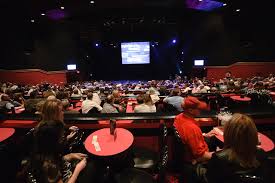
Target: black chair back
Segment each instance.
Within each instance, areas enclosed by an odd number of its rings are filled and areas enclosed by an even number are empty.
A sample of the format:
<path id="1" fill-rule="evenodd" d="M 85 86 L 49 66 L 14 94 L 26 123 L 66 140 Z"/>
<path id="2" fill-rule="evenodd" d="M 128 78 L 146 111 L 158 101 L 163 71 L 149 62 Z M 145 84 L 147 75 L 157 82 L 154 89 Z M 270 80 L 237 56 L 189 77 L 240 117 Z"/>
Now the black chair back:
<path id="1" fill-rule="evenodd" d="M 94 107 L 88 111 L 88 114 L 96 114 L 101 112 L 99 111 L 98 111 L 96 107 Z"/>

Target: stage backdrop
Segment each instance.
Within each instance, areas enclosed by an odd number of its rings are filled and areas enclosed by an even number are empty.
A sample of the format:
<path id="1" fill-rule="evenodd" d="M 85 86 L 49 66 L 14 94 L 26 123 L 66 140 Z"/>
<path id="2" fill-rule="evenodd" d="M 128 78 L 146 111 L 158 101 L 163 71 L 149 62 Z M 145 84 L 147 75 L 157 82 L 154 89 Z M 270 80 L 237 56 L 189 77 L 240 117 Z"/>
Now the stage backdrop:
<path id="1" fill-rule="evenodd" d="M 48 72 L 43 70 L 37 69 L 25 69 L 21 70 L 0 70 L 0 82 L 12 82 L 20 84 L 38 84 L 43 82 L 47 82 L 53 84 L 57 84 L 62 85 L 67 82 L 66 75 L 66 71 L 50 71 Z"/>
<path id="2" fill-rule="evenodd" d="M 228 66 L 207 66 L 207 77 L 208 79 L 217 81 L 218 80 L 225 77 L 225 73 L 228 71 L 230 71 L 231 72 L 233 77 L 247 78 L 253 76 L 257 75 L 262 76 L 266 76 L 271 73 L 275 73 L 275 62 L 237 62 L 233 64 Z"/>

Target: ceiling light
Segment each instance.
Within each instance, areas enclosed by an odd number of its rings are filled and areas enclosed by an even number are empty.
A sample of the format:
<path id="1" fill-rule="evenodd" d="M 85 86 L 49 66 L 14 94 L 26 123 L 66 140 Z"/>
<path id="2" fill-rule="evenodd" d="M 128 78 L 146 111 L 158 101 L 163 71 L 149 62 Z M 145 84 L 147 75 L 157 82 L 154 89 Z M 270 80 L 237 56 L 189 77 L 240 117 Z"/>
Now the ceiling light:
<path id="1" fill-rule="evenodd" d="M 64 10 L 64 6 L 59 7 L 63 10 Z"/>
<path id="2" fill-rule="evenodd" d="M 36 21 L 33 19 L 31 19 L 31 22 L 34 23 Z"/>
<path id="3" fill-rule="evenodd" d="M 41 13 L 42 16 L 45 16 L 45 13 Z"/>
<path id="4" fill-rule="evenodd" d="M 90 1 L 90 4 L 94 4 L 95 2 L 94 1 Z"/>
<path id="5" fill-rule="evenodd" d="M 199 2 L 202 2 L 204 0 L 199 0 Z"/>
<path id="6" fill-rule="evenodd" d="M 240 12 L 240 9 L 236 9 L 236 12 Z"/>
<path id="7" fill-rule="evenodd" d="M 223 6 L 226 6 L 228 4 L 224 3 L 223 2 Z"/>

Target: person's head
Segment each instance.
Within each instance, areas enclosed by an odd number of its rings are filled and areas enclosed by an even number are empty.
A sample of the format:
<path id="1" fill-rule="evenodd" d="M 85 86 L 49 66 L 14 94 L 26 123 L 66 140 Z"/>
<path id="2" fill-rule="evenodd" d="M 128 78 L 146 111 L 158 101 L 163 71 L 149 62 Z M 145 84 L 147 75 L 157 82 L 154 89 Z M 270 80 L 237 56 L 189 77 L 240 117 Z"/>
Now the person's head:
<path id="1" fill-rule="evenodd" d="M 56 99 L 57 100 L 46 100 L 42 107 L 42 121 L 46 121 L 55 120 L 63 121 L 64 119 L 64 115 L 62 102 L 61 101 Z"/>
<path id="2" fill-rule="evenodd" d="M 181 106 L 184 110 L 184 112 L 192 116 L 196 116 L 200 114 L 201 110 L 207 110 L 209 109 L 206 103 L 199 100 L 195 97 L 189 96 L 188 97 L 184 99 L 181 105 Z"/>
<path id="3" fill-rule="evenodd" d="M 6 94 L 4 94 L 1 96 L 1 100 L 4 101 L 9 101 L 10 100 L 10 96 Z"/>
<path id="4" fill-rule="evenodd" d="M 78 94 L 78 89 L 77 88 L 73 90 L 73 94 Z"/>
<path id="5" fill-rule="evenodd" d="M 137 103 L 139 104 L 143 104 L 144 102 L 144 96 L 145 95 L 141 94 L 137 96 Z"/>
<path id="6" fill-rule="evenodd" d="M 66 96 L 64 92 L 63 91 L 59 91 L 58 93 L 57 91 L 56 98 L 60 100 L 67 98 L 66 97 Z"/>
<path id="7" fill-rule="evenodd" d="M 179 96 L 180 94 L 180 89 L 178 88 L 174 88 L 176 89 L 173 89 L 171 93 L 173 97 L 174 96 Z"/>
<path id="8" fill-rule="evenodd" d="M 92 100 L 93 96 L 93 93 L 91 92 L 90 91 L 87 95 L 87 99 L 90 100 Z"/>
<path id="9" fill-rule="evenodd" d="M 114 96 L 112 95 L 108 95 L 106 99 L 106 102 L 110 104 L 113 104 L 114 102 Z"/>
<path id="10" fill-rule="evenodd" d="M 231 73 L 230 71 L 227 71 L 225 75 L 226 78 L 230 78 L 232 74 Z"/>
<path id="11" fill-rule="evenodd" d="M 63 109 L 66 110 L 70 110 L 68 109 L 70 106 L 70 104 L 68 100 L 62 100 Z"/>
<path id="12" fill-rule="evenodd" d="M 44 120 L 39 123 L 39 124 L 35 129 L 34 136 L 35 138 L 35 142 L 36 152 L 40 154 L 57 155 L 62 152 L 63 149 L 62 149 L 64 141 L 64 124 L 62 121 L 54 120 Z"/>
<path id="13" fill-rule="evenodd" d="M 255 124 L 251 118 L 246 115 L 237 113 L 235 113 L 229 122 L 227 122 L 224 128 L 224 147 L 225 149 L 229 149 L 231 153 L 230 153 L 229 157 L 232 161 L 236 160 L 240 160 L 240 165 L 246 168 L 250 168 L 257 167 L 258 163 L 256 159 L 256 153 L 258 141 L 258 137 L 257 130 Z"/>
<path id="14" fill-rule="evenodd" d="M 56 100 L 57 98 L 53 95 L 49 95 L 51 96 L 48 96 L 46 100 Z"/>
<path id="15" fill-rule="evenodd" d="M 30 94 L 30 98 L 32 99 L 37 98 L 38 92 L 37 90 L 33 90 Z"/>
<path id="16" fill-rule="evenodd" d="M 144 102 L 145 104 L 149 104 L 153 103 L 150 95 L 148 94 L 144 94 Z"/>
<path id="17" fill-rule="evenodd" d="M 113 90 L 112 94 L 115 98 L 119 98 L 120 96 L 119 91 L 117 90 Z"/>

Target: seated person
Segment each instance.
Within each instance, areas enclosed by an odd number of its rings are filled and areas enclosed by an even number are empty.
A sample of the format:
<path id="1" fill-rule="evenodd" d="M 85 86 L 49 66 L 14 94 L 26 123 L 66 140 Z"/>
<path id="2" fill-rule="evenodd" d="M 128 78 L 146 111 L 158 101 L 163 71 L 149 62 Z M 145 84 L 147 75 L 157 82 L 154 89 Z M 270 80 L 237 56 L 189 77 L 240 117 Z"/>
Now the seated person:
<path id="1" fill-rule="evenodd" d="M 36 97 L 38 96 L 38 92 L 37 90 L 33 90 L 30 94 L 30 98 L 25 101 L 25 111 L 26 113 L 30 113 L 34 114 L 37 110 L 37 104 L 42 101 L 44 100 L 41 98 Z"/>
<path id="2" fill-rule="evenodd" d="M 181 106 L 181 105 L 184 101 L 184 98 L 180 96 L 181 93 L 179 88 L 175 88 L 177 89 L 172 90 L 171 95 L 163 99 L 163 103 L 164 102 L 173 106 L 177 111 L 182 112 L 183 110 Z"/>
<path id="3" fill-rule="evenodd" d="M 11 111 L 12 109 L 12 108 L 21 106 L 21 104 L 15 101 L 12 101 L 10 97 L 8 95 L 4 94 L 1 96 L 0 107 L 0 111 L 7 112 Z"/>
<path id="4" fill-rule="evenodd" d="M 156 107 L 151 98 L 149 94 L 145 94 L 144 93 L 143 98 L 144 96 L 143 103 L 136 106 L 135 107 L 134 112 L 137 113 L 152 113 L 156 112 Z"/>
<path id="5" fill-rule="evenodd" d="M 184 155 L 183 153 L 182 158 L 184 162 L 184 167 L 183 167 L 185 182 L 192 182 L 199 178 L 193 171 L 198 163 L 202 163 L 206 162 L 211 159 L 213 152 L 209 152 L 208 144 L 206 142 L 199 126 L 197 122 L 194 117 L 199 115 L 201 110 L 208 110 L 207 104 L 198 100 L 197 98 L 193 97 L 187 97 L 182 105 L 184 112 L 180 114 L 175 117 L 174 126 L 177 130 L 185 147 Z M 215 136 L 214 135 L 213 131 L 210 132 L 204 135 L 207 137 Z"/>
<path id="6" fill-rule="evenodd" d="M 82 96 L 78 89 L 76 87 L 73 91 L 72 96 L 71 94 L 71 98 L 78 99 L 80 99 Z"/>
<path id="7" fill-rule="evenodd" d="M 103 108 L 101 112 L 102 113 L 118 113 L 118 109 L 117 108 L 114 104 L 114 96 L 112 95 L 108 95 L 105 102 L 103 106 Z"/>
<path id="8" fill-rule="evenodd" d="M 227 122 L 224 128 L 224 149 L 213 154 L 211 159 L 208 163 L 207 179 L 209 183 L 218 183 L 222 182 L 226 183 L 239 182 L 240 175 L 249 175 L 262 177 L 265 180 L 262 182 L 269 182 L 268 178 L 271 176 L 266 176 L 265 165 L 265 156 L 263 150 L 257 149 L 258 141 L 258 135 L 257 130 L 255 124 L 251 118 L 246 115 L 235 113 L 229 122 Z"/>
<path id="9" fill-rule="evenodd" d="M 92 100 L 93 98 L 93 93 L 91 92 L 90 91 L 87 95 L 87 99 L 82 102 L 82 107 L 81 105 L 82 113 L 85 114 L 87 113 L 94 108 L 96 109 L 96 111 L 100 112 L 102 109 L 102 107 L 94 101 Z"/>
<path id="10" fill-rule="evenodd" d="M 80 111 L 74 110 L 70 110 L 69 107 L 70 109 L 70 104 L 68 100 L 63 100 L 61 101 L 63 106 L 64 112 L 64 114 L 78 114 L 79 112 Z"/>
<path id="11" fill-rule="evenodd" d="M 64 123 L 60 121 L 41 121 L 34 131 L 34 148 L 32 152 L 32 155 L 26 164 L 28 171 L 25 182 L 33 182 L 33 180 L 40 183 L 46 183 L 65 182 L 69 183 L 82 182 L 92 182 L 93 176 L 92 164 L 87 165 L 87 155 L 80 153 L 72 153 L 65 155 L 62 149 L 63 144 L 64 140 Z"/>

